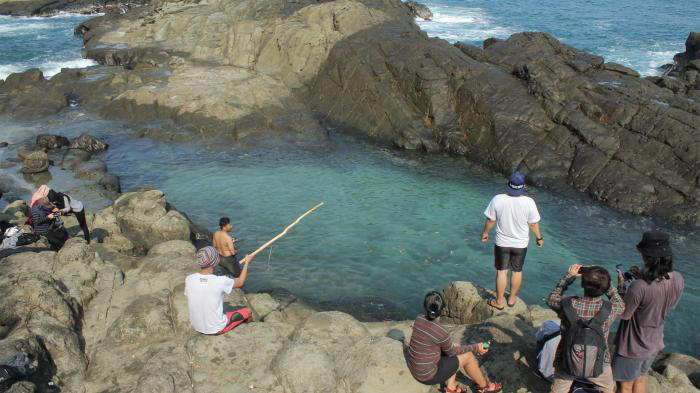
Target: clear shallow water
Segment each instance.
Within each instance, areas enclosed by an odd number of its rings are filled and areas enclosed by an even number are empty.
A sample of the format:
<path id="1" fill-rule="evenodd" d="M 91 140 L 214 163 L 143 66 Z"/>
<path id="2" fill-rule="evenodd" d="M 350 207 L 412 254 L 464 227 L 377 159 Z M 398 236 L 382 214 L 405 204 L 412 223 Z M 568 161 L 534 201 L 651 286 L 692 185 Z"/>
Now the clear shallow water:
<path id="1" fill-rule="evenodd" d="M 29 125 L 24 132 L 56 132 L 74 136 L 89 127 L 111 144 L 104 156 L 110 170 L 121 176 L 124 191 L 150 184 L 166 192 L 170 202 L 201 226 L 215 231 L 219 216 L 231 216 L 242 253 L 249 252 L 278 233 L 299 215 L 322 200 L 326 205 L 300 223 L 268 252 L 261 253 L 253 263 L 248 290 L 263 290 L 280 286 L 304 297 L 332 306 L 372 300 L 371 308 L 393 318 L 412 318 L 420 309 L 424 292 L 443 287 L 452 280 L 469 280 L 486 287 L 494 287 L 492 244 L 483 245 L 479 240 L 483 222 L 483 210 L 492 196 L 503 191 L 503 179 L 454 157 L 414 155 L 376 147 L 345 137 L 334 135 L 329 141 L 311 145 L 281 143 L 249 148 L 213 143 L 215 149 L 200 143 L 177 145 L 125 137 L 128 131 L 117 123 L 75 119 L 62 123 Z M 544 249 L 531 248 L 527 258 L 522 298 L 528 303 L 544 305 L 543 301 L 570 263 L 599 264 L 613 271 L 615 264 L 635 265 L 640 260 L 634 246 L 645 229 L 660 228 L 672 232 L 678 270 L 686 276 L 687 287 L 679 308 L 670 317 L 666 332 L 669 349 L 700 355 L 699 315 L 695 311 L 700 304 L 698 261 L 700 235 L 696 229 L 674 227 L 646 218 L 625 215 L 584 199 L 567 198 L 538 189 L 530 189 L 543 215 L 542 227 L 546 241 Z"/>
<path id="2" fill-rule="evenodd" d="M 40 68 L 47 77 L 57 74 L 61 68 L 76 68 L 85 67 L 96 64 L 94 61 L 81 58 L 82 39 L 74 36 L 73 31 L 76 26 L 89 17 L 84 15 L 62 14 L 51 18 L 37 17 L 18 17 L 0 16 L 0 79 L 4 79 L 11 73 L 23 71 L 30 68 Z"/>
<path id="3" fill-rule="evenodd" d="M 616 62 L 632 67 L 644 75 L 655 75 L 659 73 L 657 67 L 671 62 L 674 54 L 685 50 L 684 44 L 689 32 L 700 30 L 700 9 L 697 0 L 621 0 L 617 1 L 599 0 L 577 1 L 568 0 L 543 2 L 536 0 L 424 0 L 424 4 L 428 5 L 434 13 L 433 21 L 418 21 L 419 25 L 432 36 L 438 36 L 452 42 L 460 41 L 479 46 L 484 39 L 491 37 L 506 38 L 515 33 L 525 31 L 542 31 L 550 33 L 564 43 L 605 57 L 606 61 Z"/>

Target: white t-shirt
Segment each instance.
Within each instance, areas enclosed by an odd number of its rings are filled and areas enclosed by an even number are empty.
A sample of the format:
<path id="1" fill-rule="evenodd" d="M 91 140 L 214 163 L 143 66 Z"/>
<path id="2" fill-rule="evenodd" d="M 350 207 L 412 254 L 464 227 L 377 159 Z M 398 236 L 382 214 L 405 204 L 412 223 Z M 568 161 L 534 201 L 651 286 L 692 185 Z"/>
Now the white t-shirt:
<path id="1" fill-rule="evenodd" d="M 527 196 L 521 196 L 515 197 L 504 194 L 499 194 L 493 198 L 484 212 L 487 218 L 496 222 L 496 227 L 495 244 L 500 247 L 523 248 L 527 248 L 529 241 L 529 224 L 537 223 L 541 219 L 535 203 L 533 199 Z"/>
<path id="2" fill-rule="evenodd" d="M 227 323 L 227 319 L 223 312 L 223 308 L 224 294 L 230 294 L 234 287 L 234 280 L 228 277 L 212 275 L 203 275 L 199 273 L 195 273 L 188 276 L 185 281 L 185 295 L 187 295 L 190 320 L 192 326 L 196 331 L 206 334 L 213 334 L 218 332 L 225 328 Z"/>

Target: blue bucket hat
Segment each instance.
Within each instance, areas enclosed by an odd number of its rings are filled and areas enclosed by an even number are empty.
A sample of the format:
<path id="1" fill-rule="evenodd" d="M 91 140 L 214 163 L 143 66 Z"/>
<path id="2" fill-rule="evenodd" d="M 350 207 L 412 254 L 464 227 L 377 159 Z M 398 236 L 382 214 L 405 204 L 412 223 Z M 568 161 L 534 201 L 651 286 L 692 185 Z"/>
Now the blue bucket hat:
<path id="1" fill-rule="evenodd" d="M 515 171 L 509 178 L 507 189 L 507 194 L 513 196 L 522 196 L 525 192 L 525 175 L 518 171 Z"/>

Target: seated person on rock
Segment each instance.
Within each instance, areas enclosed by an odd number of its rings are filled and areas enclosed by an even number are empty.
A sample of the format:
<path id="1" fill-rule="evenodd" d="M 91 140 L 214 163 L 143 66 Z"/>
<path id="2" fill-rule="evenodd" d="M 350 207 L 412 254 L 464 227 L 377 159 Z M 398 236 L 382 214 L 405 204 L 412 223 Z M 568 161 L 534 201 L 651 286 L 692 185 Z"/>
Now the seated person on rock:
<path id="1" fill-rule="evenodd" d="M 248 255 L 242 260 L 243 267 L 240 276 L 234 279 L 224 276 L 214 275 L 214 270 L 221 260 L 219 253 L 214 247 L 209 246 L 198 249 L 196 256 L 200 271 L 188 276 L 185 281 L 185 294 L 187 298 L 190 320 L 193 329 L 204 334 L 224 334 L 248 319 L 250 315 L 250 309 L 242 308 L 224 313 L 224 296 L 231 293 L 234 288 L 240 288 L 245 284 L 248 273 L 248 265 L 254 258 Z"/>
<path id="2" fill-rule="evenodd" d="M 557 348 L 554 364 L 555 370 L 551 393 L 568 393 L 574 382 L 580 380 L 589 382 L 605 393 L 613 393 L 615 388 L 611 366 L 611 359 L 607 343 L 610 328 L 613 323 L 625 310 L 625 304 L 615 288 L 611 283 L 610 275 L 606 269 L 596 266 L 582 268 L 578 263 L 570 266 L 567 273 L 549 295 L 547 303 L 561 318 L 561 340 Z M 567 288 L 580 276 L 584 297 L 573 296 L 561 297 Z M 601 297 L 605 294 L 612 302 L 607 302 Z"/>
<path id="3" fill-rule="evenodd" d="M 48 199 L 55 207 L 53 211 L 54 213 L 58 212 L 62 215 L 66 215 L 72 213 L 74 214 L 83 232 L 85 240 L 89 245 L 90 241 L 90 232 L 86 220 L 84 207 L 82 202 L 66 194 L 54 191 L 52 189 L 48 191 Z"/>
<path id="4" fill-rule="evenodd" d="M 47 196 L 42 196 L 35 193 L 35 197 L 32 198 L 31 217 L 31 224 L 35 234 L 46 237 L 50 245 L 52 250 L 57 251 L 61 249 L 69 236 L 60 218 L 60 214 L 53 212 L 54 207 L 49 201 Z M 42 193 L 48 194 L 48 187 Z"/>
<path id="5" fill-rule="evenodd" d="M 411 338 L 406 354 L 406 360 L 411 373 L 416 380 L 426 385 L 445 384 L 444 393 L 457 393 L 466 391 L 465 387 L 457 385 L 456 380 L 457 372 L 460 371 L 474 381 L 478 387 L 477 392 L 499 392 L 502 388 L 500 384 L 488 381 L 481 372 L 475 354 L 480 355 L 485 354 L 488 350 L 484 348 L 483 343 L 464 345 L 452 341 L 448 332 L 438 321 L 439 316 L 445 304 L 443 296 L 439 293 L 434 291 L 427 294 L 424 301 L 425 315 L 419 315 L 415 321 Z"/>

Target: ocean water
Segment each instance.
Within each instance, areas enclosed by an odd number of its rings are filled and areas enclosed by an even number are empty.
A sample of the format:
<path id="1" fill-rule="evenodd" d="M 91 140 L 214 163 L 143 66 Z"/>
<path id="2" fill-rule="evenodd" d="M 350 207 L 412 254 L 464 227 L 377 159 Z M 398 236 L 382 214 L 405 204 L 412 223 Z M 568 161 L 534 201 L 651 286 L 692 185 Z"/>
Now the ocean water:
<path id="1" fill-rule="evenodd" d="M 493 243 L 481 244 L 480 236 L 484 220 L 483 211 L 493 195 L 503 192 L 505 180 L 501 176 L 466 163 L 463 159 L 446 155 L 422 155 L 378 147 L 345 136 L 332 134 L 329 140 L 306 144 L 271 142 L 253 148 L 216 141 L 174 144 L 130 137 L 130 131 L 118 123 L 102 121 L 85 116 L 75 116 L 50 123 L 0 124 L 3 128 L 17 129 L 15 143 L 42 132 L 76 136 L 88 128 L 111 145 L 102 156 L 111 171 L 121 176 L 124 191 L 152 185 L 166 192 L 169 201 L 200 225 L 214 232 L 220 216 L 229 216 L 234 224 L 233 235 L 239 238 L 239 251 L 245 255 L 274 236 L 301 214 L 320 202 L 326 203 L 253 261 L 247 289 L 253 291 L 285 288 L 324 307 L 350 309 L 389 319 L 413 318 L 420 311 L 424 294 L 455 280 L 468 280 L 493 289 L 495 276 L 492 253 Z M 669 318 L 666 334 L 669 349 L 700 355 L 700 332 L 692 328 L 700 323 L 700 315 L 695 311 L 700 305 L 700 235 L 699 230 L 671 225 L 648 218 L 626 215 L 583 198 L 568 198 L 532 187 L 528 193 L 537 201 L 543 220 L 544 248 L 530 247 L 525 267 L 525 281 L 521 295 L 526 302 L 545 306 L 544 300 L 571 263 L 598 264 L 612 271 L 619 262 L 627 266 L 641 262 L 635 247 L 643 231 L 656 228 L 671 232 L 677 268 L 686 277 L 686 290 L 678 309 Z M 66 172 L 51 168 L 57 183 L 65 183 Z M 16 168 L 3 171 L 2 175 L 18 176 Z M 0 155 L 0 161 L 13 153 L 12 147 Z M 570 293 L 580 292 L 575 284 Z"/>
<path id="2" fill-rule="evenodd" d="M 97 64 L 93 60 L 81 59 L 82 40 L 73 34 L 73 29 L 89 16 L 71 14 L 61 14 L 50 18 L 38 17 L 18 17 L 0 16 L 0 79 L 4 79 L 10 74 L 32 68 L 40 68 L 47 78 L 60 72 L 61 68 L 79 68 Z"/>
<path id="3" fill-rule="evenodd" d="M 690 31 L 700 31 L 700 5 L 697 0 L 620 0 L 616 1 L 600 0 L 575 1 L 571 0 L 551 1 L 525 0 L 426 0 L 422 3 L 429 6 L 434 14 L 433 21 L 418 21 L 419 25 L 431 36 L 438 36 L 451 42 L 459 41 L 479 46 L 488 37 L 507 38 L 512 34 L 524 31 L 543 31 L 551 34 L 562 42 L 605 57 L 606 61 L 619 63 L 637 70 L 643 75 L 656 75 L 660 73 L 657 67 L 671 62 L 674 54 L 685 50 L 684 43 Z"/>

